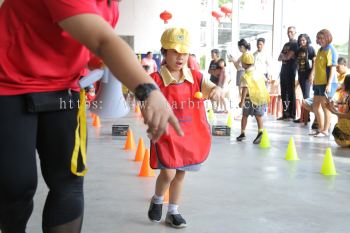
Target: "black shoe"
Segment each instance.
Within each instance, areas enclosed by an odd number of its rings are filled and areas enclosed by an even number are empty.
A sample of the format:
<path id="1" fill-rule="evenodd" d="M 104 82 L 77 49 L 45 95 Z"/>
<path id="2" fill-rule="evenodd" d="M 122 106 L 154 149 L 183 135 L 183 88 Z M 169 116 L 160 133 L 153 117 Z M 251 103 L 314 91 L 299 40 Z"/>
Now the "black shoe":
<path id="1" fill-rule="evenodd" d="M 292 121 L 295 123 L 301 123 L 301 119 L 300 118 Z"/>
<path id="2" fill-rule="evenodd" d="M 166 217 L 165 222 L 175 228 L 183 228 L 187 226 L 187 224 L 185 220 L 185 218 L 184 220 L 180 214 L 173 214 L 167 213 Z"/>
<path id="3" fill-rule="evenodd" d="M 153 198 L 152 198 L 148 212 L 148 219 L 149 217 L 150 221 L 155 222 L 160 222 L 162 215 L 162 205 L 164 204 L 157 204 L 153 203 Z"/>
<path id="4" fill-rule="evenodd" d="M 263 132 L 259 132 L 256 138 L 254 139 L 253 144 L 259 144 L 261 141 L 261 137 L 262 139 Z"/>
<path id="5" fill-rule="evenodd" d="M 287 118 L 283 116 L 278 118 L 276 119 L 278 120 L 285 120 Z"/>
<path id="6" fill-rule="evenodd" d="M 291 117 L 286 117 L 282 120 L 287 121 L 293 121 L 295 119 Z"/>
<path id="7" fill-rule="evenodd" d="M 244 133 L 241 133 L 236 139 L 237 141 L 241 141 L 245 139 L 246 138 Z"/>

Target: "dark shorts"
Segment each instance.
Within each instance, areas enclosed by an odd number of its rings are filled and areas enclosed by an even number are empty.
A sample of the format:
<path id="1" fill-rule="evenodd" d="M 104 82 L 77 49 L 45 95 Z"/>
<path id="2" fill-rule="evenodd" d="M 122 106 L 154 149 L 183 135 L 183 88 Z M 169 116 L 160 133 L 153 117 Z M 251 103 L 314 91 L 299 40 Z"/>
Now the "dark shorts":
<path id="1" fill-rule="evenodd" d="M 244 75 L 245 71 L 243 70 L 238 70 L 236 73 L 236 86 L 240 86 L 240 81 L 242 76 Z"/>
<path id="2" fill-rule="evenodd" d="M 263 116 L 265 112 L 266 108 L 266 105 L 258 105 L 260 106 L 255 105 L 248 99 L 247 101 L 246 99 L 244 105 L 242 109 L 242 114 L 245 116 Z"/>
<path id="3" fill-rule="evenodd" d="M 315 85 L 313 86 L 314 96 L 325 96 L 325 91 L 326 85 Z M 331 90 L 329 94 L 328 92 L 328 97 L 332 98 L 335 93 L 338 87 L 338 84 L 336 83 L 332 83 L 331 86 Z"/>

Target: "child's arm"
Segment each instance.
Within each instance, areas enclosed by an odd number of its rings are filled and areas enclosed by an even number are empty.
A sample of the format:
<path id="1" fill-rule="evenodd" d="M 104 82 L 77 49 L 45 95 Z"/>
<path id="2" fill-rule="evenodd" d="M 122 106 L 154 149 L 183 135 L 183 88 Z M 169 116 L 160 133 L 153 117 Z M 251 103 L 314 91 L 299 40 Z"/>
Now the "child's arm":
<path id="1" fill-rule="evenodd" d="M 218 101 L 222 101 L 223 97 L 223 92 L 221 88 L 217 86 L 209 80 L 207 79 L 203 79 L 201 88 L 202 90 L 203 98 L 208 98 L 212 100 Z"/>
<path id="2" fill-rule="evenodd" d="M 330 108 L 327 107 L 332 113 L 338 116 L 338 118 L 343 118 L 350 119 L 350 112 L 347 112 L 343 113 L 336 111 L 338 110 L 331 111 Z"/>
<path id="3" fill-rule="evenodd" d="M 347 105 L 344 110 L 346 111 L 343 113 L 339 112 L 334 106 L 332 101 L 328 101 L 328 99 L 326 103 L 326 108 L 334 114 L 338 116 L 338 118 L 343 118 L 350 119 L 350 114 L 348 106 L 349 103 L 347 103 Z"/>
<path id="4" fill-rule="evenodd" d="M 350 112 L 345 113 L 341 113 L 339 112 L 336 114 L 339 118 L 343 118 L 350 119 Z"/>
<path id="5" fill-rule="evenodd" d="M 242 87 L 242 91 L 241 100 L 239 104 L 239 107 L 242 108 L 244 104 L 245 100 L 246 97 L 248 92 L 248 88 L 246 87 Z"/>
<path id="6" fill-rule="evenodd" d="M 239 104 L 239 107 L 242 108 L 244 106 L 245 100 L 248 94 L 248 90 L 247 83 L 245 77 L 245 75 L 243 75 L 240 82 L 240 87 L 242 92 L 241 93 L 241 100 Z"/>
<path id="7" fill-rule="evenodd" d="M 334 101 L 329 101 L 327 100 L 326 104 L 326 108 L 333 113 L 333 114 L 338 116 L 338 118 L 343 118 L 350 119 L 350 114 L 349 107 L 350 99 L 349 99 L 346 104 L 345 106 L 344 113 L 340 112 L 334 107 L 333 102 Z"/>
<path id="8" fill-rule="evenodd" d="M 218 101 L 220 103 L 222 101 L 224 101 L 222 88 L 218 86 L 215 86 L 215 87 L 211 89 L 209 96 L 210 99 L 214 101 Z"/>

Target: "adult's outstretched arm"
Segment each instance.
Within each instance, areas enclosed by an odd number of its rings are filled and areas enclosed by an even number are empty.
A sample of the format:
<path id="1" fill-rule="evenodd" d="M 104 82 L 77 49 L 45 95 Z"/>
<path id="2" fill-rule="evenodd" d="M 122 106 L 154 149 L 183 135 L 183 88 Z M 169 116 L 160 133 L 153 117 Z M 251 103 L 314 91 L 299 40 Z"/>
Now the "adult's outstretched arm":
<path id="1" fill-rule="evenodd" d="M 154 83 L 152 79 L 148 76 L 140 64 L 130 47 L 117 35 L 113 29 L 104 19 L 97 15 L 91 14 L 81 14 L 62 20 L 59 24 L 64 31 L 68 32 L 71 36 L 84 45 L 92 52 L 103 59 L 104 63 L 108 66 L 112 73 L 116 77 L 128 88 L 133 92 L 139 84 L 150 83 Z M 148 126 L 148 131 L 151 139 L 154 141 L 158 140 L 161 135 L 166 132 L 168 123 L 171 124 L 179 135 L 183 135 L 183 132 L 171 108 L 167 105 L 167 101 L 160 91 L 152 91 L 146 102 L 145 109 L 142 110 L 144 121 Z"/>

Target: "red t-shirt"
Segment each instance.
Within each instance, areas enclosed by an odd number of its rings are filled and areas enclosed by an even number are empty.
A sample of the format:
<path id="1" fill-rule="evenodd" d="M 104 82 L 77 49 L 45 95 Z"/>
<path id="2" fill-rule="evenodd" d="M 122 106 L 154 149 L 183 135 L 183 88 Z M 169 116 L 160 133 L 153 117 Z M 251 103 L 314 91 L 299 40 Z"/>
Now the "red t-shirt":
<path id="1" fill-rule="evenodd" d="M 53 91 L 67 89 L 71 88 L 75 90 L 79 90 L 77 81 L 83 72 L 86 65 L 89 59 L 89 51 L 59 27 L 58 22 L 72 16 L 87 13 L 100 15 L 114 27 L 117 23 L 119 14 L 117 1 L 112 1 L 111 7 L 107 5 L 107 0 L 22 0 L 5 1 L 0 9 L 0 95 L 14 95 L 35 92 Z"/>
<path id="2" fill-rule="evenodd" d="M 196 60 L 191 56 L 189 56 L 188 59 L 188 67 L 192 70 L 200 71 L 200 68 Z"/>

